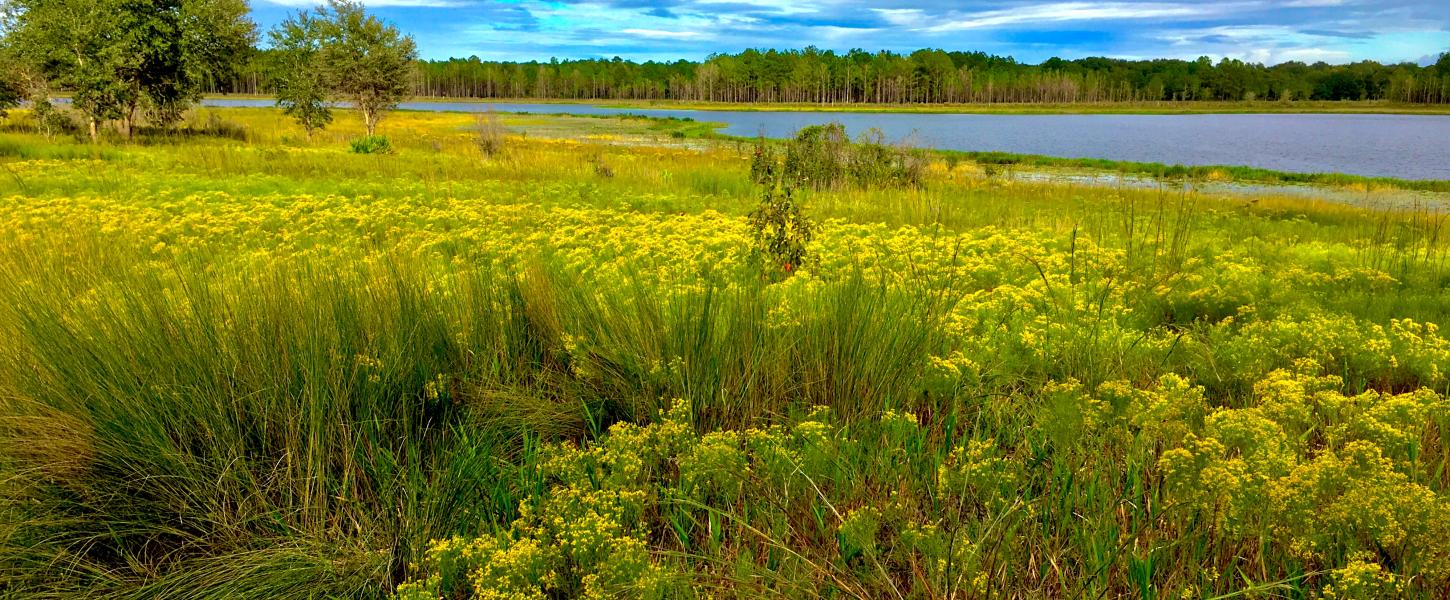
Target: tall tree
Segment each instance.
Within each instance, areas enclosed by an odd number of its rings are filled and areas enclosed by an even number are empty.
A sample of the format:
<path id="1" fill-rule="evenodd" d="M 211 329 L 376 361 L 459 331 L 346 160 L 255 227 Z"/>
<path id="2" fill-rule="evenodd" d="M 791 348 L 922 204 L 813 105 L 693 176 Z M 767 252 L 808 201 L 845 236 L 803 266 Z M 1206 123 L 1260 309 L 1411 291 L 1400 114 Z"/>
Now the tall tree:
<path id="1" fill-rule="evenodd" d="M 277 104 L 302 127 L 310 139 L 315 130 L 325 128 L 333 119 L 328 97 L 330 92 L 327 78 L 320 65 L 319 56 L 322 43 L 321 21 L 304 10 L 281 23 L 268 34 L 272 49 L 269 55 L 269 81 L 275 91 Z"/>
<path id="2" fill-rule="evenodd" d="M 1053 58 L 1036 65 L 979 52 L 925 50 L 908 54 L 854 50 L 844 54 L 808 48 L 801 50 L 749 50 L 733 55 L 714 54 L 702 62 L 631 62 L 619 58 L 520 62 L 491 62 L 473 58 L 420 62 L 413 93 L 433 96 L 515 98 L 527 96 L 586 99 L 670 99 L 745 102 L 774 100 L 820 102 L 1092 102 L 1253 100 L 1383 100 L 1430 103 L 1450 103 L 1450 58 L 1430 67 L 1409 63 L 1388 65 L 1367 61 L 1345 65 L 1291 62 L 1270 66 L 1233 60 L 1126 60 L 1095 57 L 1072 59 Z"/>
<path id="3" fill-rule="evenodd" d="M 257 38 L 256 26 L 248 17 L 250 11 L 247 0 L 180 0 L 177 11 L 180 28 L 180 42 L 177 48 L 181 56 L 182 78 L 179 86 L 174 89 L 175 96 L 168 98 L 157 97 L 153 92 L 153 101 L 181 99 L 184 105 L 199 101 L 204 90 L 221 88 L 221 82 L 232 81 L 251 57 Z"/>
<path id="4" fill-rule="evenodd" d="M 4 117 L 8 110 L 17 106 L 25 97 L 25 87 L 24 82 L 20 76 L 21 72 L 7 48 L 0 47 L 0 117 Z"/>
<path id="5" fill-rule="evenodd" d="M 333 92 L 337 95 L 350 100 L 361 113 L 368 135 L 375 134 L 377 125 L 386 111 L 393 109 L 412 94 L 415 64 L 418 58 L 415 42 L 410 36 L 405 36 L 395 27 L 367 14 L 362 5 L 352 0 L 330 0 L 328 5 L 319 10 L 321 42 L 318 54 L 318 62 Z"/>
<path id="6" fill-rule="evenodd" d="M 127 49 L 128 33 L 115 26 L 115 18 L 122 9 L 118 0 L 12 0 L 5 5 L 8 43 L 20 58 L 38 67 L 58 86 L 71 90 L 73 106 L 86 116 L 92 140 L 97 137 L 100 123 L 123 116 L 124 109 L 134 98 L 135 90 L 124 78 L 124 73 L 134 72 L 138 59 Z"/>
<path id="7" fill-rule="evenodd" d="M 209 82 L 225 78 L 238 67 L 254 40 L 254 27 L 247 18 L 248 9 L 245 0 L 11 0 L 4 4 L 7 43 L 19 57 L 45 75 L 56 86 L 71 90 L 73 105 L 87 117 L 91 136 L 95 140 L 101 123 L 123 118 L 129 132 L 143 103 L 152 110 L 153 118 L 163 125 L 175 120 L 186 107 L 197 100 Z"/>

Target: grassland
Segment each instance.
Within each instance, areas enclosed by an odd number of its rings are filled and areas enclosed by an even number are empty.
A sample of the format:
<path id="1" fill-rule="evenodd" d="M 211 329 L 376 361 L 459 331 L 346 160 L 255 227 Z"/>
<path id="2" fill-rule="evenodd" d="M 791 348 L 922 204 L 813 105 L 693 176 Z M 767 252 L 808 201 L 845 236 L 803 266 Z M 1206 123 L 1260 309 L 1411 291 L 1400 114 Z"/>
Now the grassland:
<path id="1" fill-rule="evenodd" d="M 798 198 L 818 225 L 805 262 L 786 271 L 757 254 L 748 215 L 760 201 L 747 148 L 674 134 L 692 123 L 502 115 L 515 133 L 495 155 L 480 153 L 472 114 L 398 113 L 382 125 L 397 151 L 373 156 L 347 151 L 361 126 L 349 116 L 310 141 L 273 109 L 231 109 L 196 114 L 194 133 L 95 146 L 25 132 L 25 114 L 13 114 L 0 141 L 0 495 L 0 597 L 393 597 L 1300 598 L 1443 597 L 1450 589 L 1450 401 L 1450 342 L 1437 329 L 1450 315 L 1443 214 L 1427 209 L 1007 181 L 968 161 L 933 161 L 920 188 L 806 191 Z"/>

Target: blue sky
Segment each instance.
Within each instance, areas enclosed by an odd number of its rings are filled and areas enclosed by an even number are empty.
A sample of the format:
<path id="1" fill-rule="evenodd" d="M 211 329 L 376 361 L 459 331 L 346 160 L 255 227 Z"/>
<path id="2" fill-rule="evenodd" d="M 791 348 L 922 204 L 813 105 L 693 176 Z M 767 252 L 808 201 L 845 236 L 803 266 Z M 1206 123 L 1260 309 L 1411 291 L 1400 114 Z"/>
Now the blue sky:
<path id="1" fill-rule="evenodd" d="M 414 35 L 425 58 L 478 56 L 490 60 L 620 57 L 638 60 L 700 59 L 716 52 L 735 52 L 748 48 L 799 48 L 809 45 L 842 51 L 854 48 L 908 51 L 923 47 L 985 51 L 1035 63 L 1050 57 L 1193 58 L 1204 55 L 1272 64 L 1292 60 L 1340 63 L 1363 59 L 1426 62 L 1450 48 L 1450 0 L 1239 0 L 1219 2 L 1171 0 L 1092 2 L 1037 0 L 1004 1 L 776 0 L 559 0 L 363 0 L 369 9 Z M 252 0 L 254 16 L 263 29 L 318 0 Z"/>

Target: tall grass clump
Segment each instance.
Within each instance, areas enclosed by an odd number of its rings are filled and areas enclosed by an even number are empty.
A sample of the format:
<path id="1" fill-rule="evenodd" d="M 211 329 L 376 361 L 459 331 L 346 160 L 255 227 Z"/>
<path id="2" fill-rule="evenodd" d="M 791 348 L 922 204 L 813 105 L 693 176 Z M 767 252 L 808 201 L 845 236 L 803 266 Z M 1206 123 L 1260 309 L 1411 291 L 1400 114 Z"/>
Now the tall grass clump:
<path id="1" fill-rule="evenodd" d="M 9 248 L 3 257 L 4 299 L 18 306 L 0 324 L 9 343 L 0 359 L 6 485 L 0 498 L 4 562 L 0 577 L 8 589 L 61 596 L 77 593 L 208 596 L 368 595 L 396 583 L 430 540 L 475 535 L 510 522 L 535 483 L 512 463 L 528 460 L 528 439 L 571 439 L 600 434 L 614 422 L 647 422 L 673 398 L 688 398 L 704 428 L 760 422 L 816 404 L 837 404 L 844 415 L 870 414 L 888 404 L 915 404 L 923 351 L 933 345 L 937 308 L 854 277 L 813 292 L 815 313 L 784 320 L 774 310 L 770 284 L 707 276 L 702 290 L 664 300 L 648 291 L 644 273 L 631 285 L 601 294 L 561 267 L 540 267 L 521 279 L 483 271 L 440 278 L 425 264 L 381 257 L 368 268 L 341 272 L 307 261 L 280 261 L 233 271 L 179 258 L 158 269 L 134 269 L 140 250 L 84 235 Z"/>
<path id="2" fill-rule="evenodd" d="M 499 475 L 510 452 L 493 429 L 471 425 L 458 404 L 458 378 L 476 358 L 465 353 L 467 336 L 488 334 L 459 323 L 490 312 L 489 291 L 462 279 L 456 292 L 466 299 L 445 307 L 416 266 L 395 263 L 347 272 L 320 270 L 304 263 L 276 264 L 261 270 L 218 270 L 182 262 L 160 272 L 127 269 L 136 255 L 100 240 L 81 237 L 59 244 L 10 245 L 4 252 L 2 297 L 14 307 L 0 323 L 6 342 L 0 352 L 0 458 L 6 473 L 0 492 L 0 589 L 36 596 L 293 597 L 371 595 L 399 575 L 427 540 L 475 531 L 514 510 L 511 483 Z M 42 271 L 16 270 L 26 264 L 52 267 Z"/>
<path id="3" fill-rule="evenodd" d="M 350 142 L 351 151 L 356 154 L 375 154 L 380 155 L 391 154 L 395 152 L 394 147 L 391 142 L 387 137 L 379 135 L 369 135 L 354 140 Z"/>
<path id="4" fill-rule="evenodd" d="M 475 144 L 481 153 L 486 157 L 493 157 L 504 151 L 507 132 L 501 123 L 496 113 L 491 110 L 480 114 L 476 117 L 475 126 L 476 133 Z"/>

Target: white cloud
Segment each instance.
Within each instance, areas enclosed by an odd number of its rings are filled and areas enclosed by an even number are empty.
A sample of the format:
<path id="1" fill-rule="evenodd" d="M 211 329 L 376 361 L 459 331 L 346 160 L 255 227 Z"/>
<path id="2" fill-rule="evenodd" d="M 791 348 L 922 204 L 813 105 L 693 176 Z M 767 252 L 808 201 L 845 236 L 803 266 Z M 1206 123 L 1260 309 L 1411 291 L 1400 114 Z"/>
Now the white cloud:
<path id="1" fill-rule="evenodd" d="M 1256 48 L 1244 52 L 1227 54 L 1226 56 L 1251 63 L 1272 64 L 1294 61 L 1313 63 L 1322 61 L 1329 63 L 1342 63 L 1347 62 L 1353 57 L 1349 52 L 1319 48 Z"/>
<path id="2" fill-rule="evenodd" d="M 1222 14 L 1236 9 L 1236 4 L 1141 3 L 1113 2 L 1106 3 L 1060 2 L 1020 7 L 1011 9 L 985 11 L 967 14 L 944 23 L 928 27 L 925 31 L 942 32 L 990 28 L 1010 25 L 1052 22 L 1107 20 L 1126 20 L 1205 17 Z"/>
<path id="3" fill-rule="evenodd" d="M 707 36 L 702 33 L 694 31 L 671 31 L 652 29 L 629 28 L 620 30 L 620 33 L 636 36 L 657 39 L 694 40 L 703 38 Z"/>
<path id="4" fill-rule="evenodd" d="M 393 7 L 416 8 L 455 8 L 469 5 L 469 2 L 462 0 L 362 0 L 363 5 L 370 8 Z M 266 3 L 281 6 L 295 8 L 314 8 L 324 4 L 325 0 L 260 0 Z"/>
<path id="5" fill-rule="evenodd" d="M 697 0 L 696 4 L 703 8 L 713 5 L 720 4 L 747 5 L 762 9 L 767 9 L 773 12 L 784 15 L 791 15 L 815 13 L 820 11 L 821 7 L 811 2 L 806 2 L 798 0 Z"/>
<path id="6" fill-rule="evenodd" d="M 915 26 L 923 22 L 925 15 L 921 9 L 910 8 L 912 9 L 871 9 L 889 24 L 897 26 Z"/>
<path id="7" fill-rule="evenodd" d="M 436 30 L 418 36 L 428 56 L 479 54 L 488 58 L 607 57 L 616 54 L 635 59 L 700 59 L 713 52 L 737 52 L 748 47 L 797 48 L 812 44 L 842 52 L 850 48 L 907 52 L 923 47 L 983 51 L 1035 62 L 1054 55 L 1070 58 L 1095 55 L 1128 58 L 1226 56 L 1271 64 L 1287 60 L 1342 62 L 1359 59 L 1410 60 L 1450 46 L 1450 5 L 1444 0 L 1047 0 L 935 0 L 911 2 L 900 0 L 683 0 L 663 3 L 668 11 L 653 10 L 656 4 L 637 0 L 361 0 L 372 6 L 467 6 L 480 10 L 441 11 Z M 528 32 L 494 21 L 486 9 L 505 6 L 526 16 Z M 254 0 L 290 6 L 308 6 L 323 0 Z"/>

